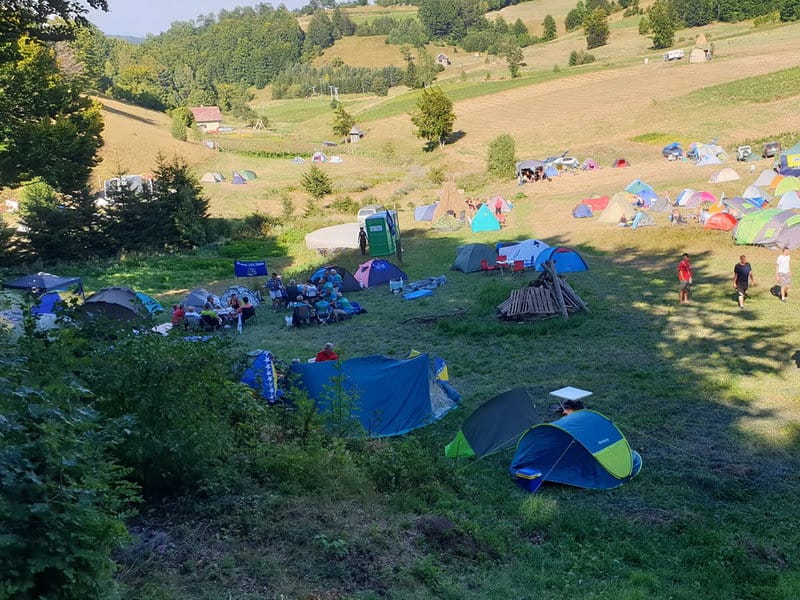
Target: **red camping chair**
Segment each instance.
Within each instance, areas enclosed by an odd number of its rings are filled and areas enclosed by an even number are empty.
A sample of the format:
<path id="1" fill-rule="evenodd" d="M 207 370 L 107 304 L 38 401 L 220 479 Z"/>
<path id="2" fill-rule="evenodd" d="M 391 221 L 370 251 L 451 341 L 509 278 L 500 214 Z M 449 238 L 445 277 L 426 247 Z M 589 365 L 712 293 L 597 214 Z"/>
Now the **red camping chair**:
<path id="1" fill-rule="evenodd" d="M 523 260 L 516 260 L 513 262 L 512 273 L 513 276 L 516 273 L 522 273 L 525 269 L 525 265 Z"/>
<path id="2" fill-rule="evenodd" d="M 508 261 L 507 260 L 507 256 L 503 255 L 498 255 L 496 261 L 497 265 L 501 271 L 501 275 L 503 272 L 503 268 L 509 265 Z"/>
<path id="3" fill-rule="evenodd" d="M 480 266 L 481 264 L 481 270 L 485 272 L 489 272 L 497 270 L 499 267 L 496 265 L 489 265 L 488 261 L 485 259 L 481 259 Z"/>

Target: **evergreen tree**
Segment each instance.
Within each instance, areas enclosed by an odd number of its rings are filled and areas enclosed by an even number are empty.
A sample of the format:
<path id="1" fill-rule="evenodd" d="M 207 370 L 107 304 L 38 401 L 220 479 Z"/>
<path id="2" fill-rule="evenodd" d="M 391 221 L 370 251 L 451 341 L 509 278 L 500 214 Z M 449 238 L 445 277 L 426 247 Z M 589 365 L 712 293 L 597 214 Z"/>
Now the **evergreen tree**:
<path id="1" fill-rule="evenodd" d="M 497 177 L 504 178 L 513 178 L 515 171 L 515 143 L 512 137 L 508 134 L 502 134 L 496 138 L 489 144 L 487 160 L 487 169 L 489 173 Z"/>
<path id="2" fill-rule="evenodd" d="M 648 22 L 650 31 L 653 33 L 653 48 L 658 49 L 668 48 L 673 44 L 676 27 L 671 5 L 670 0 L 657 0 L 648 10 Z"/>
<path id="3" fill-rule="evenodd" d="M 304 190 L 311 195 L 314 200 L 319 200 L 333 191 L 332 182 L 329 176 L 316 165 L 314 165 L 302 176 L 301 183 Z"/>
<path id="4" fill-rule="evenodd" d="M 316 46 L 322 49 L 328 48 L 334 44 L 334 30 L 331 21 L 325 12 L 320 10 L 313 15 L 308 25 L 305 42 L 307 46 Z"/>
<path id="5" fill-rule="evenodd" d="M 557 35 L 557 30 L 555 21 L 553 17 L 548 14 L 544 19 L 542 24 L 543 26 L 543 34 L 541 40 L 542 42 L 550 41 L 556 39 Z"/>
<path id="6" fill-rule="evenodd" d="M 586 15 L 586 11 L 583 2 L 579 1 L 574 9 L 570 10 L 567 15 L 565 21 L 565 29 L 570 32 L 581 27 L 584 19 Z"/>
<path id="7" fill-rule="evenodd" d="M 585 17 L 583 25 L 584 29 L 584 34 L 587 41 L 587 49 L 591 49 L 602 46 L 606 44 L 609 36 L 609 27 L 607 21 L 606 13 L 603 8 L 596 8 Z"/>
<path id="8" fill-rule="evenodd" d="M 340 103 L 334 110 L 334 118 L 332 127 L 334 134 L 343 137 L 347 136 L 350 131 L 355 124 L 355 120 L 352 115 L 346 112 Z"/>
<path id="9" fill-rule="evenodd" d="M 389 86 L 385 76 L 381 72 L 377 72 L 373 77 L 371 82 L 370 91 L 378 96 L 387 96 L 388 94 Z"/>
<path id="10" fill-rule="evenodd" d="M 412 123 L 417 126 L 416 135 L 432 144 L 435 142 L 442 146 L 446 143 L 446 139 L 453 131 L 455 116 L 452 103 L 439 87 L 434 86 L 422 90 L 418 99 L 416 108 L 411 117 Z"/>
<path id="11" fill-rule="evenodd" d="M 155 213 L 161 213 L 164 227 L 160 242 L 164 247 L 193 247 L 206 243 L 209 201 L 202 193 L 202 188 L 185 160 L 176 156 L 170 161 L 158 155 L 156 167 L 153 172 L 155 177 L 154 190 L 150 201 Z"/>
<path id="12" fill-rule="evenodd" d="M 16 44 L 15 59 L 0 63 L 0 114 L 4 116 L 0 128 L 0 187 L 12 186 L 35 177 L 40 176 L 55 189 L 66 193 L 80 193 L 87 183 L 92 169 L 98 162 L 97 153 L 102 143 L 101 132 L 103 127 L 101 106 L 83 94 L 80 85 L 67 81 L 59 71 L 53 50 L 37 43 L 20 41 Z"/>
<path id="13" fill-rule="evenodd" d="M 514 36 L 518 38 L 529 33 L 527 27 L 521 19 L 522 18 L 518 18 L 512 25 L 510 31 Z"/>
<path id="14" fill-rule="evenodd" d="M 333 11 L 331 17 L 331 22 L 333 29 L 334 38 L 339 40 L 340 38 L 354 35 L 356 29 L 356 25 L 350 18 L 346 11 L 337 6 Z"/>

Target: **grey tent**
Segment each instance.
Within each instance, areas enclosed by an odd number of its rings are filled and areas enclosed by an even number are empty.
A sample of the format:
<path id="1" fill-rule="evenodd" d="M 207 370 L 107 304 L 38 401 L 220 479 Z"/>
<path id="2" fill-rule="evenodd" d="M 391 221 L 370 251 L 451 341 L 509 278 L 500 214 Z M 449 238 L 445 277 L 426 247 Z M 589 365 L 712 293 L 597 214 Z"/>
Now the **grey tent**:
<path id="1" fill-rule="evenodd" d="M 183 301 L 184 307 L 192 306 L 196 308 L 198 311 L 202 309 L 206 302 L 208 297 L 211 296 L 217 303 L 220 299 L 203 288 L 196 288 L 190 292 L 188 296 Z"/>
<path id="2" fill-rule="evenodd" d="M 539 418 L 534 404 L 524 388 L 516 388 L 505 392 L 489 400 L 479 407 L 465 422 L 456 436 L 445 448 L 445 455 L 449 457 L 473 457 L 480 458 L 516 445 L 519 439 L 530 427 L 538 422 Z"/>
<path id="3" fill-rule="evenodd" d="M 233 294 L 237 295 L 240 301 L 245 297 L 247 297 L 251 304 L 256 308 L 260 303 L 258 299 L 257 292 L 251 290 L 243 286 L 231 286 L 220 295 L 220 304 L 223 306 L 227 306 L 230 299 Z M 200 307 L 194 306 L 199 310 Z"/>
<path id="4" fill-rule="evenodd" d="M 637 211 L 634 216 L 633 220 L 631 223 L 631 228 L 635 229 L 639 227 L 650 226 L 655 225 L 655 221 L 653 219 L 651 215 L 643 211 Z"/>
<path id="5" fill-rule="evenodd" d="M 148 317 L 155 313 L 163 310 L 160 304 L 148 295 L 140 292 L 136 292 L 130 288 L 123 286 L 113 286 L 101 290 L 87 298 L 80 310 L 87 318 L 103 318 L 121 321 L 134 321 Z"/>
<path id="6" fill-rule="evenodd" d="M 452 270 L 459 270 L 465 273 L 477 272 L 481 270 L 481 260 L 486 260 L 489 265 L 495 265 L 497 256 L 493 248 L 485 244 L 475 243 L 457 247 L 457 255 L 455 261 L 451 267 Z"/>
<path id="7" fill-rule="evenodd" d="M 664 197 L 659 197 L 651 204 L 650 209 L 651 212 L 671 212 L 674 208 L 672 204 Z"/>
<path id="8" fill-rule="evenodd" d="M 40 295 L 50 291 L 61 290 L 66 290 L 74 286 L 76 293 L 83 294 L 82 281 L 80 277 L 62 277 L 43 272 L 38 272 L 3 284 L 3 288 L 10 289 L 26 290 L 36 295 Z"/>

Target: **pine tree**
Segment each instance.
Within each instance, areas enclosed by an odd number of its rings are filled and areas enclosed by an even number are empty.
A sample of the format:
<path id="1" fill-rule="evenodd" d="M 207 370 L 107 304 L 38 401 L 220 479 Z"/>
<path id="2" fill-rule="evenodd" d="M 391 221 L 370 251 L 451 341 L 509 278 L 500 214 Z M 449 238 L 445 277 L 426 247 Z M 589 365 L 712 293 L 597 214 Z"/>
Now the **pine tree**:
<path id="1" fill-rule="evenodd" d="M 673 43 L 676 28 L 671 6 L 669 0 L 657 0 L 648 10 L 648 18 L 649 28 L 653 35 L 653 48 L 658 49 L 669 48 Z"/>
<path id="2" fill-rule="evenodd" d="M 584 32 L 587 42 L 587 49 L 591 49 L 602 46 L 606 44 L 609 36 L 609 28 L 606 13 L 603 8 L 595 8 L 592 12 L 586 15 L 583 22 Z"/>
<path id="3" fill-rule="evenodd" d="M 543 34 L 541 40 L 544 42 L 554 40 L 557 36 L 557 32 L 556 23 L 553 17 L 548 14 L 544 19 L 542 24 L 543 26 Z"/>
<path id="4" fill-rule="evenodd" d="M 346 112 L 341 104 L 338 104 L 334 111 L 334 120 L 332 126 L 333 132 L 337 135 L 341 137 L 347 136 L 350 131 L 355 124 L 355 120 L 352 115 Z"/>
<path id="5" fill-rule="evenodd" d="M 331 193 L 333 188 L 331 180 L 329 176 L 314 164 L 302 177 L 301 184 L 304 190 L 311 195 L 314 200 L 318 200 Z"/>

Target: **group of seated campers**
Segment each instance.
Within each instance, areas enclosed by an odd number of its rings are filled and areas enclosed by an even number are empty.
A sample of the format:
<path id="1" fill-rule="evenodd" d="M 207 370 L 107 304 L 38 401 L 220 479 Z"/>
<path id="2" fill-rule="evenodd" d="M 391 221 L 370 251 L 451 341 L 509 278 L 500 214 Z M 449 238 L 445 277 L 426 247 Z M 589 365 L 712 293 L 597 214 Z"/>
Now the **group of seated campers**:
<path id="1" fill-rule="evenodd" d="M 342 277 L 335 269 L 330 269 L 327 273 L 323 282 L 318 286 L 310 281 L 306 284 L 297 284 L 293 279 L 287 289 L 287 293 L 292 294 L 294 299 L 286 306 L 292 309 L 292 325 L 298 326 L 315 322 L 321 322 L 339 321 L 355 314 L 357 310 L 341 291 Z"/>
<path id="2" fill-rule="evenodd" d="M 209 295 L 204 305 L 199 312 L 191 305 L 186 307 L 182 304 L 173 305 L 171 320 L 173 327 L 178 327 L 182 325 L 185 329 L 202 329 L 208 331 L 213 331 L 224 327 L 228 328 L 241 317 L 243 322 L 255 316 L 255 308 L 251 303 L 248 297 L 244 296 L 240 300 L 237 294 L 232 294 L 227 303 L 227 311 L 223 309 L 218 300 L 213 296 Z"/>

